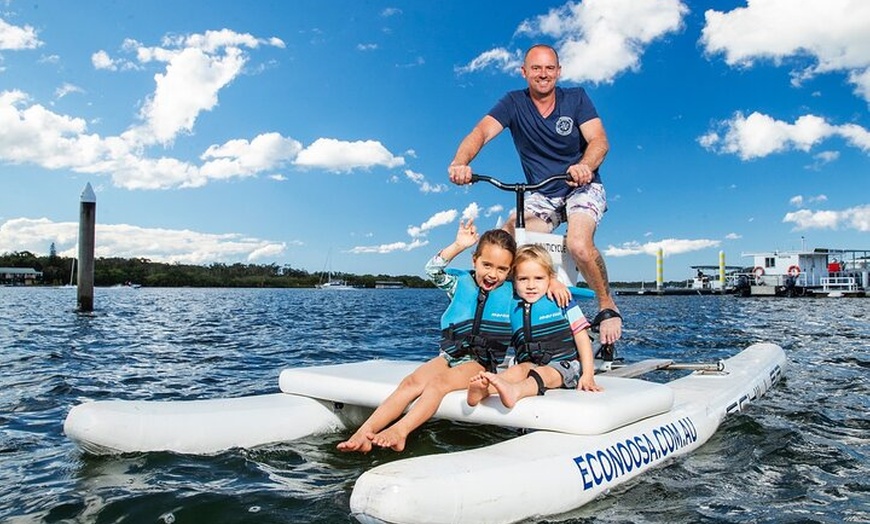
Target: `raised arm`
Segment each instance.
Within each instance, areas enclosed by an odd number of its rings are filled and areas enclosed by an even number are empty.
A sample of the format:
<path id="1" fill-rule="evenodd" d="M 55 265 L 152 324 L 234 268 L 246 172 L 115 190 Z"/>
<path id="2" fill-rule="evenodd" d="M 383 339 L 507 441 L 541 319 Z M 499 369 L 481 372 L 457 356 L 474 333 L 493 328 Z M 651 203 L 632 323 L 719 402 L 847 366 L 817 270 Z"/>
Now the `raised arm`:
<path id="1" fill-rule="evenodd" d="M 485 145 L 503 130 L 503 126 L 492 116 L 486 115 L 480 121 L 462 141 L 459 146 L 453 160 L 448 168 L 449 177 L 452 182 L 458 185 L 470 184 L 472 171 L 469 165 Z"/>
<path id="2" fill-rule="evenodd" d="M 441 250 L 439 254 L 442 259 L 448 262 L 467 249 L 475 245 L 479 239 L 479 235 L 474 224 L 473 219 L 469 219 L 464 222 L 460 221 L 455 241 L 451 244 Z"/>

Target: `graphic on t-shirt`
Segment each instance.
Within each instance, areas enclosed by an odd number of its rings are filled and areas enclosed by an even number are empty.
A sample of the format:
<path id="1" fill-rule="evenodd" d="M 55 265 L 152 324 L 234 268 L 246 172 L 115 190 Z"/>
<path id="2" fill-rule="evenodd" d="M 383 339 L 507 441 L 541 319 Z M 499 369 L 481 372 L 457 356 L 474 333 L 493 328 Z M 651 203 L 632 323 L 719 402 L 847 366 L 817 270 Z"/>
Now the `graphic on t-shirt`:
<path id="1" fill-rule="evenodd" d="M 555 129 L 558 134 L 563 136 L 567 136 L 571 134 L 573 127 L 574 122 L 570 117 L 566 116 L 561 116 L 557 121 L 555 125 Z"/>

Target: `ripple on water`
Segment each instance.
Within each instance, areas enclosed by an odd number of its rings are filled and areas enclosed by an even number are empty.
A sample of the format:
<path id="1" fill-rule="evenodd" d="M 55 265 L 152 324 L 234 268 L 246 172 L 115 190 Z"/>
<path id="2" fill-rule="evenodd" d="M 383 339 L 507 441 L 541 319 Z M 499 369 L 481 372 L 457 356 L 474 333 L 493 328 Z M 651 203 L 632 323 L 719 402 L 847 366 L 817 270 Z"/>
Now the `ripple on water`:
<path id="1" fill-rule="evenodd" d="M 192 457 L 163 453 L 100 457 L 83 456 L 62 434 L 62 421 L 71 406 L 86 400 L 117 398 L 153 400 L 211 398 L 275 392 L 282 367 L 383 358 L 429 359 L 436 353 L 440 316 L 448 300 L 437 290 L 368 290 L 336 294 L 310 290 L 138 289 L 96 289 L 94 315 L 75 315 L 75 294 L 63 290 L 0 288 L 0 486 L 0 522 L 351 522 L 348 503 L 355 478 L 371 467 L 397 459 L 488 445 L 515 436 L 511 430 L 443 422 L 428 423 L 412 436 L 403 455 L 379 449 L 367 455 L 337 453 L 333 448 L 349 433 L 321 436 L 255 450 L 231 450 L 214 456 Z M 703 522 L 870 522 L 869 383 L 870 325 L 866 300 L 740 299 L 733 297 L 621 297 L 618 302 L 625 317 L 625 336 L 618 349 L 626 359 L 671 358 L 681 361 L 716 361 L 758 341 L 783 345 L 789 360 L 785 379 L 746 412 L 728 418 L 710 441 L 695 452 L 621 486 L 610 495 L 559 518 L 571 522 Z"/>

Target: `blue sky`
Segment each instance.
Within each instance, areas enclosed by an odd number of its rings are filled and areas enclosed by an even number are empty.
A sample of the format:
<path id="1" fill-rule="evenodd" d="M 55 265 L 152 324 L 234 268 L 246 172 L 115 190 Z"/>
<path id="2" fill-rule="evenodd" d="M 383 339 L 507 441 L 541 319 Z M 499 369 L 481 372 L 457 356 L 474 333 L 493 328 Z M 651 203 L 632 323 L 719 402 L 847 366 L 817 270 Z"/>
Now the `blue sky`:
<path id="1" fill-rule="evenodd" d="M 613 280 L 655 280 L 655 251 L 664 248 L 666 280 L 687 279 L 692 264 L 717 264 L 720 249 L 730 265 L 752 264 L 742 253 L 822 247 L 870 250 L 870 3 L 865 0 L 756 0 L 748 1 L 606 0 L 518 2 L 198 1 L 49 1 L 36 3 L 11 0 L 0 11 L 0 252 L 27 250 L 45 255 L 53 241 L 61 255 L 75 256 L 80 193 L 89 182 L 97 193 L 97 256 L 141 257 L 163 262 L 272 264 L 320 272 L 330 258 L 333 271 L 421 275 L 426 259 L 453 240 L 460 216 L 476 216 L 480 228 L 492 228 L 513 208 L 513 197 L 482 185 L 461 188 L 448 183 L 446 169 L 460 140 L 506 91 L 526 86 L 517 71 L 523 50 L 535 42 L 549 43 L 561 51 L 563 84 L 586 87 L 603 120 L 612 148 L 601 170 L 610 205 L 595 237 Z M 507 131 L 486 147 L 473 164 L 475 171 L 515 182 L 523 175 Z"/>

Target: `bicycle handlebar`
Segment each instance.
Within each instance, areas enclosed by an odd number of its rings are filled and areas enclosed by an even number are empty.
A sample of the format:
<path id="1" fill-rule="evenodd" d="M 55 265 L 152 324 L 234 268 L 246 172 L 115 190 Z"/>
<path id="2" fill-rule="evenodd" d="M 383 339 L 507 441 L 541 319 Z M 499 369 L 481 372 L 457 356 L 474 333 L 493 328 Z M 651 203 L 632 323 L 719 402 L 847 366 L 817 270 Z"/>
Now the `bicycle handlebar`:
<path id="1" fill-rule="evenodd" d="M 525 228 L 525 213 L 521 211 L 525 209 L 524 202 L 524 195 L 526 191 L 535 190 L 555 181 L 563 181 L 568 180 L 569 175 L 565 174 L 557 174 L 534 184 L 520 183 L 506 183 L 492 177 L 486 175 L 472 174 L 471 183 L 482 181 L 487 182 L 500 189 L 507 191 L 512 191 L 516 193 L 516 210 L 517 208 L 515 227 L 519 229 Z"/>
<path id="2" fill-rule="evenodd" d="M 507 191 L 513 191 L 518 192 L 535 190 L 545 186 L 552 182 L 568 180 L 569 175 L 565 174 L 559 174 L 553 175 L 541 181 L 534 184 L 520 183 L 506 183 L 487 175 L 476 174 L 472 174 L 471 183 L 482 181 L 487 182 L 500 189 Z"/>

